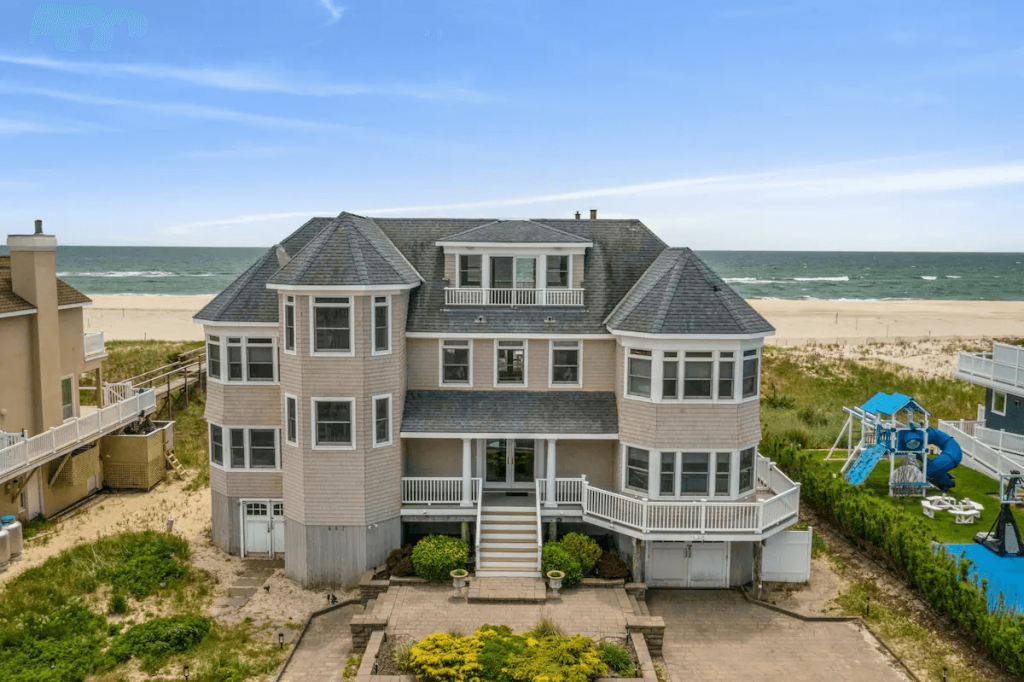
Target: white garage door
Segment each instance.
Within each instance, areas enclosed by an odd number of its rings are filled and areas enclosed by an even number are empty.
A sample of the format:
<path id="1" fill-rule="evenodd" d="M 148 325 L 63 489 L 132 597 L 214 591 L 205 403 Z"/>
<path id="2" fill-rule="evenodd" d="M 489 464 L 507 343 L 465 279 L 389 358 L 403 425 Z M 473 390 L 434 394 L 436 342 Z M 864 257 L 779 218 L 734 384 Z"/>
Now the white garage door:
<path id="1" fill-rule="evenodd" d="M 651 542 L 649 546 L 648 563 L 646 582 L 651 587 L 717 588 L 728 587 L 729 544 L 723 543 Z"/>
<path id="2" fill-rule="evenodd" d="M 241 502 L 243 514 L 243 537 L 244 555 L 268 556 L 283 553 L 285 548 L 285 523 L 283 515 L 283 502 L 273 500 L 245 500 Z"/>

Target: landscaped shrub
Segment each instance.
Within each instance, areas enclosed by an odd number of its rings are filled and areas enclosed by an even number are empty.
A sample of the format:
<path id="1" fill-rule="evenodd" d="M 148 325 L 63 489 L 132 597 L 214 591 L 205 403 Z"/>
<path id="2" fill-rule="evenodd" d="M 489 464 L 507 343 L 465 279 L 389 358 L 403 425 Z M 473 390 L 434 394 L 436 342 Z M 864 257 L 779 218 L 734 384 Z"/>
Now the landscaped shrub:
<path id="1" fill-rule="evenodd" d="M 148 672 L 154 672 L 160 668 L 170 656 L 188 651 L 197 646 L 209 633 L 212 624 L 210 618 L 191 616 L 177 616 L 179 617 L 159 618 L 131 627 L 111 643 L 108 653 L 117 663 L 122 663 L 133 657 L 141 659 L 141 668 Z"/>
<path id="2" fill-rule="evenodd" d="M 536 638 L 555 637 L 564 637 L 565 633 L 559 625 L 549 618 L 542 618 L 531 631 L 526 634 Z"/>
<path id="3" fill-rule="evenodd" d="M 1017 673 L 1024 672 L 1024 618 L 1013 613 L 989 611 L 984 588 L 967 579 L 957 564 L 957 559 L 943 548 L 934 548 L 927 528 L 918 516 L 910 515 L 880 499 L 864 488 L 851 485 L 823 462 L 821 455 L 803 452 L 778 436 L 770 436 L 761 441 L 761 453 L 777 462 L 791 478 L 801 483 L 801 501 L 813 507 L 847 535 L 861 541 L 923 592 L 932 606 L 972 633 L 993 656 L 1010 670 Z"/>
<path id="4" fill-rule="evenodd" d="M 583 576 L 583 572 L 580 562 L 559 542 L 546 542 L 542 549 L 542 570 L 545 575 L 550 571 L 555 570 L 564 572 L 565 576 L 562 581 L 563 587 L 572 587 L 579 584 Z"/>
<path id="5" fill-rule="evenodd" d="M 436 633 L 425 638 L 410 648 L 409 659 L 409 667 L 419 679 L 427 679 L 439 682 L 479 682 L 482 665 L 477 661 L 478 655 L 484 644 L 480 637 L 457 637 L 447 633 Z"/>
<path id="6" fill-rule="evenodd" d="M 632 676 L 626 673 L 633 673 L 633 663 L 627 651 L 620 646 L 612 642 L 604 641 L 598 647 L 606 664 L 619 673 L 624 676 Z"/>
<path id="7" fill-rule="evenodd" d="M 526 647 L 509 655 L 507 666 L 507 675 L 514 682 L 582 682 L 606 675 L 608 668 L 598 650 L 594 648 L 592 639 L 576 635 L 572 637 L 552 637 L 539 640 L 528 638 Z"/>
<path id="8" fill-rule="evenodd" d="M 616 551 L 612 550 L 603 553 L 597 563 L 597 573 L 600 578 L 605 579 L 628 579 L 630 575 L 630 567 L 624 562 Z"/>
<path id="9" fill-rule="evenodd" d="M 412 548 L 408 547 L 392 550 L 389 555 L 386 564 L 387 571 L 391 577 L 407 577 L 416 575 L 412 559 Z"/>
<path id="10" fill-rule="evenodd" d="M 449 579 L 451 571 L 465 567 L 469 554 L 468 544 L 461 539 L 448 536 L 433 535 L 422 539 L 417 543 L 412 552 L 412 559 L 416 576 L 430 580 L 445 580 Z"/>
<path id="11" fill-rule="evenodd" d="M 573 532 L 566 535 L 561 539 L 562 546 L 579 561 L 584 574 L 588 574 L 594 567 L 602 552 L 600 546 L 591 538 L 580 533 Z"/>

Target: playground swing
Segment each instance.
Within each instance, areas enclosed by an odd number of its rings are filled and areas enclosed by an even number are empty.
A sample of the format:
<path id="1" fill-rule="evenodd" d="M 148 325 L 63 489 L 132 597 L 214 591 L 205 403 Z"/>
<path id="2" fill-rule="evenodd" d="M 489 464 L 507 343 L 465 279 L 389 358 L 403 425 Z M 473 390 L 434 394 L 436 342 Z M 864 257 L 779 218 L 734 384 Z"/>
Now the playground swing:
<path id="1" fill-rule="evenodd" d="M 845 437 L 847 448 L 847 455 L 841 471 L 847 481 L 854 485 L 862 485 L 880 461 L 886 457 L 890 463 L 889 496 L 910 497 L 923 497 L 929 487 L 934 486 L 946 493 L 955 486 L 955 477 L 948 472 L 960 464 L 962 453 L 960 446 L 951 436 L 928 426 L 929 412 L 912 397 L 897 393 L 879 392 L 860 407 L 843 407 L 849 416 L 825 460 L 840 459 L 834 456 Z M 940 453 L 933 458 L 928 457 L 929 444 L 937 447 Z"/>

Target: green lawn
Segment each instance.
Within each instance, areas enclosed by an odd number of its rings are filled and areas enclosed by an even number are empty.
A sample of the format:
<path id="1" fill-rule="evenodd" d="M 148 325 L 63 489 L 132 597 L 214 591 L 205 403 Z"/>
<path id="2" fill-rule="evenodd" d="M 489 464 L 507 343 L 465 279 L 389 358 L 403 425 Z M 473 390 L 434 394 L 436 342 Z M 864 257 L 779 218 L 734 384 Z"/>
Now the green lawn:
<path id="1" fill-rule="evenodd" d="M 936 512 L 934 520 L 924 516 L 920 502 L 921 498 L 891 498 L 888 494 L 889 465 L 887 459 L 879 463 L 863 485 L 878 497 L 887 500 L 894 506 L 905 509 L 907 513 L 918 515 L 934 533 L 934 539 L 943 543 L 970 543 L 977 532 L 990 530 L 999 512 L 1000 506 L 997 499 L 999 490 L 998 482 L 963 465 L 951 471 L 956 480 L 956 486 L 949 494 L 957 499 L 968 498 L 984 506 L 981 518 L 972 525 L 957 525 L 953 515 L 948 512 Z M 1013 512 L 1020 528 L 1024 531 L 1024 512 L 1015 508 Z M 838 473 L 842 466 L 842 461 L 826 462 Z M 824 458 L 828 451 L 820 451 L 812 454 Z M 938 489 L 931 489 L 929 496 L 942 494 Z"/>

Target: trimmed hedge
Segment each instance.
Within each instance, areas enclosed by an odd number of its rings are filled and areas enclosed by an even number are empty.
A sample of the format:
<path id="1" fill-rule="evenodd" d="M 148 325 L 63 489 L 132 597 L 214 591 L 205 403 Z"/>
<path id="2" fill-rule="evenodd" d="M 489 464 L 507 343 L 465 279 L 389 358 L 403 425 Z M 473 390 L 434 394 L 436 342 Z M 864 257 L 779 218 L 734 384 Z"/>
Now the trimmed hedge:
<path id="1" fill-rule="evenodd" d="M 564 536 L 560 541 L 563 547 L 578 560 L 582 568 L 584 574 L 589 574 L 603 553 L 596 541 L 589 537 L 580 533 L 573 532 Z"/>
<path id="2" fill-rule="evenodd" d="M 761 442 L 760 452 L 780 465 L 792 479 L 802 484 L 801 500 L 829 519 L 845 534 L 861 541 L 921 590 L 933 607 L 967 630 L 1001 663 L 1015 673 L 1024 673 L 1024 617 L 1010 612 L 990 612 L 984 588 L 967 579 L 968 561 L 959 561 L 946 549 L 933 547 L 927 528 L 921 520 L 879 499 L 862 487 L 850 485 L 823 462 L 820 456 L 803 452 L 782 437 L 770 435 Z"/>
<path id="3" fill-rule="evenodd" d="M 547 572 L 554 570 L 562 571 L 565 575 L 561 584 L 565 587 L 573 587 L 579 584 L 583 577 L 583 571 L 580 563 L 575 556 L 559 542 L 549 541 L 542 546 L 542 572 L 546 576 Z"/>
<path id="4" fill-rule="evenodd" d="M 438 535 L 434 535 L 421 539 L 412 550 L 412 562 L 417 576 L 424 579 L 442 581 L 450 579 L 450 572 L 457 569 L 464 569 L 469 556 L 469 549 L 467 543 L 460 538 Z"/>

